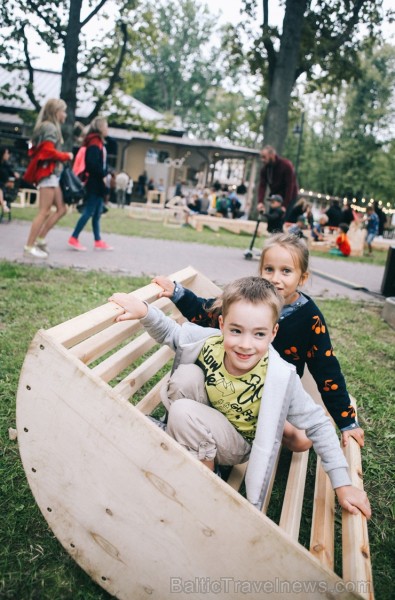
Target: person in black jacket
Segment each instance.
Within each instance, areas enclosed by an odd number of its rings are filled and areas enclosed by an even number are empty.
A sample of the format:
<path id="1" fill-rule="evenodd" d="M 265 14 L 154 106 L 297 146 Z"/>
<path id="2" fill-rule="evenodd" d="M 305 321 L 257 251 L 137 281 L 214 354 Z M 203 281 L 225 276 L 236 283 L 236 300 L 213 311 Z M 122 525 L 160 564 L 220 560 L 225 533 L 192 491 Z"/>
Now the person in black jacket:
<path id="1" fill-rule="evenodd" d="M 329 209 L 325 212 L 328 217 L 328 227 L 335 228 L 337 228 L 342 221 L 342 211 L 340 207 L 339 203 L 337 200 L 333 200 L 331 204 Z"/>
<path id="2" fill-rule="evenodd" d="M 267 222 L 267 231 L 270 233 L 278 233 L 283 231 L 283 226 L 285 213 L 283 209 L 283 200 L 282 196 L 278 195 L 273 195 L 269 197 L 270 207 L 268 212 L 263 213 L 263 217 Z"/>
<path id="3" fill-rule="evenodd" d="M 0 206 L 4 213 L 9 213 L 10 209 L 7 204 L 7 194 L 10 190 L 14 188 L 14 183 L 16 178 L 19 177 L 13 170 L 9 162 L 10 152 L 8 147 L 1 147 L 0 150 Z"/>
<path id="4" fill-rule="evenodd" d="M 341 222 L 346 224 L 349 226 L 354 220 L 354 214 L 352 209 L 351 202 L 348 200 L 346 204 L 343 208 L 341 215 Z"/>
<path id="5" fill-rule="evenodd" d="M 104 179 L 107 173 L 106 149 L 104 143 L 106 137 L 108 133 L 108 124 L 105 118 L 98 117 L 93 120 L 89 126 L 83 143 L 86 147 L 85 161 L 86 197 L 83 212 L 71 236 L 68 241 L 68 245 L 75 250 L 80 251 L 86 251 L 86 247 L 79 242 L 78 237 L 81 232 L 90 218 L 92 218 L 92 226 L 94 237 L 94 250 L 113 250 L 113 248 L 101 239 L 100 230 L 100 221 L 104 206 L 104 201 L 106 190 Z"/>

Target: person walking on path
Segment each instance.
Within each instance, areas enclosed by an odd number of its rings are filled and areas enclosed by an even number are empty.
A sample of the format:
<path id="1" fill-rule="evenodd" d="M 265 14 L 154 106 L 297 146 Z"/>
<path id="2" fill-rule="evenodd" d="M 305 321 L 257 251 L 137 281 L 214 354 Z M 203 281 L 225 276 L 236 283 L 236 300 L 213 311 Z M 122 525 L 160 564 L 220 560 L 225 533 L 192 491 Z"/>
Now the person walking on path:
<path id="1" fill-rule="evenodd" d="M 32 137 L 32 147 L 29 151 L 30 162 L 23 178 L 27 183 L 36 184 L 39 191 L 39 211 L 32 223 L 27 242 L 24 248 L 24 255 L 44 259 L 48 257 L 48 251 L 46 239 L 47 234 L 53 227 L 65 214 L 67 210 L 59 183 L 60 170 L 58 164 L 60 162 L 65 162 L 73 159 L 73 154 L 69 152 L 61 152 L 60 148 L 63 141 L 61 130 L 61 125 L 66 121 L 66 105 L 64 101 L 59 99 L 49 99 L 39 113 Z M 54 205 L 56 212 L 50 211 Z"/>
<path id="2" fill-rule="evenodd" d="M 258 211 L 265 211 L 264 201 L 267 196 L 280 195 L 283 199 L 283 206 L 285 209 L 285 222 L 298 196 L 298 186 L 295 172 L 293 164 L 288 160 L 278 155 L 272 146 L 265 146 L 261 152 L 261 158 L 263 165 L 260 175 L 260 181 L 258 191 Z"/>
<path id="3" fill-rule="evenodd" d="M 85 163 L 86 183 L 85 187 L 86 191 L 86 199 L 84 205 L 84 210 L 71 236 L 68 241 L 68 245 L 75 250 L 80 251 L 86 251 L 86 247 L 81 244 L 78 238 L 81 232 L 90 218 L 92 218 L 92 224 L 94 239 L 94 250 L 113 250 L 113 248 L 101 239 L 100 230 L 100 221 L 103 210 L 104 200 L 106 189 L 104 179 L 107 173 L 107 169 L 106 150 L 104 145 L 104 141 L 108 133 L 108 128 L 107 119 L 100 117 L 95 117 L 89 126 L 83 143 L 86 147 Z"/>
<path id="4" fill-rule="evenodd" d="M 366 244 L 367 242 L 369 256 L 373 255 L 372 254 L 372 243 L 374 239 L 378 234 L 379 230 L 379 219 L 374 209 L 374 205 L 369 205 L 366 210 L 366 215 L 365 219 L 367 231 Z"/>

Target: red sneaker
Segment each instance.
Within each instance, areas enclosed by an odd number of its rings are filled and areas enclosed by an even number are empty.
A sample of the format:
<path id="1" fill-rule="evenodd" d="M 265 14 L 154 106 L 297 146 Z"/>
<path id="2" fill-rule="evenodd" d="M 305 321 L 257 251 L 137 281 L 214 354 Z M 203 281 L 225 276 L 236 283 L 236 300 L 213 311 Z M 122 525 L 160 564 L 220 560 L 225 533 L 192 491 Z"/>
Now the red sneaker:
<path id="1" fill-rule="evenodd" d="M 94 245 L 94 249 L 97 250 L 103 250 L 112 251 L 113 249 L 114 248 L 102 240 L 98 240 L 100 241 L 95 241 Z"/>
<path id="2" fill-rule="evenodd" d="M 68 245 L 75 250 L 80 251 L 85 251 L 88 249 L 82 245 L 77 238 L 73 237 L 70 237 L 68 241 Z"/>

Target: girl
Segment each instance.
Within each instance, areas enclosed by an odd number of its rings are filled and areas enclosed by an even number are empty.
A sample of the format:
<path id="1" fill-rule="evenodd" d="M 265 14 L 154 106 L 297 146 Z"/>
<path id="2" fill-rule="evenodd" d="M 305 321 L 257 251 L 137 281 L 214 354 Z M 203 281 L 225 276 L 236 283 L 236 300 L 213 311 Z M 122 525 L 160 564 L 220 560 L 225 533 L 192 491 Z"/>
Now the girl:
<path id="1" fill-rule="evenodd" d="M 309 254 L 307 246 L 303 240 L 293 235 L 285 233 L 274 235 L 267 239 L 263 248 L 260 261 L 260 275 L 273 284 L 284 299 L 284 306 L 281 313 L 278 331 L 272 345 L 286 361 L 295 365 L 298 375 L 302 377 L 306 363 L 314 379 L 320 392 L 324 404 L 342 433 L 342 442 L 345 447 L 351 434 L 362 447 L 364 443 L 364 433 L 355 419 L 355 411 L 351 403 L 340 367 L 334 353 L 324 317 L 312 299 L 298 290 L 308 280 L 308 266 Z M 182 314 L 190 320 L 204 326 L 217 325 L 218 313 L 209 311 L 214 301 L 197 297 L 194 293 L 163 277 L 157 277 L 152 280 L 164 289 L 158 296 L 170 297 Z M 288 424 L 284 432 L 284 442 L 292 450 L 303 450 L 310 446 L 303 434 Z"/>
<path id="2" fill-rule="evenodd" d="M 66 212 L 67 208 L 63 201 L 63 197 L 59 184 L 59 173 L 58 162 L 65 162 L 73 159 L 73 154 L 68 152 L 59 152 L 63 140 L 60 126 L 66 121 L 66 105 L 63 100 L 55 99 L 49 99 L 39 113 L 32 137 L 32 147 L 28 153 L 31 160 L 23 178 L 28 183 L 36 184 L 40 191 L 39 200 L 39 213 L 33 221 L 24 251 L 24 255 L 39 258 L 48 258 L 46 236 L 49 231 Z M 55 213 L 51 211 L 53 205 L 56 209 Z"/>
<path id="3" fill-rule="evenodd" d="M 87 195 L 84 204 L 84 209 L 71 236 L 68 241 L 68 245 L 75 250 L 80 251 L 86 251 L 86 247 L 79 242 L 78 237 L 81 232 L 90 218 L 92 218 L 92 226 L 94 237 L 94 248 L 98 250 L 110 250 L 114 249 L 101 239 L 100 230 L 100 221 L 103 210 L 104 200 L 106 189 L 104 179 L 107 173 L 106 150 L 104 144 L 105 139 L 108 134 L 108 126 L 106 118 L 96 117 L 89 125 L 83 144 L 86 148 L 85 161 L 85 173 L 86 183 L 85 187 Z"/>

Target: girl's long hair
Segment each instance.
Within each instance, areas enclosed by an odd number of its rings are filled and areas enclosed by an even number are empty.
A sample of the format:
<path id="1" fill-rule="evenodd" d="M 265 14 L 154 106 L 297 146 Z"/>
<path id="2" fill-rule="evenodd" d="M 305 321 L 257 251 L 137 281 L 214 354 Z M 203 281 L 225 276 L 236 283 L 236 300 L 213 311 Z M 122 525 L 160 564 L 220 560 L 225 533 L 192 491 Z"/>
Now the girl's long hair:
<path id="1" fill-rule="evenodd" d="M 63 142 L 62 134 L 61 130 L 61 126 L 57 117 L 58 111 L 62 110 L 66 110 L 67 106 L 63 100 L 59 99 L 49 99 L 41 109 L 37 118 L 33 133 L 33 138 L 35 137 L 42 124 L 45 122 L 49 122 L 53 124 L 56 128 L 58 133 L 59 140 Z"/>
<path id="2" fill-rule="evenodd" d="M 87 135 L 95 133 L 98 134 L 103 138 L 103 129 L 107 124 L 108 123 L 106 118 L 104 117 L 97 117 L 93 119 L 84 132 L 83 137 L 85 138 Z"/>

